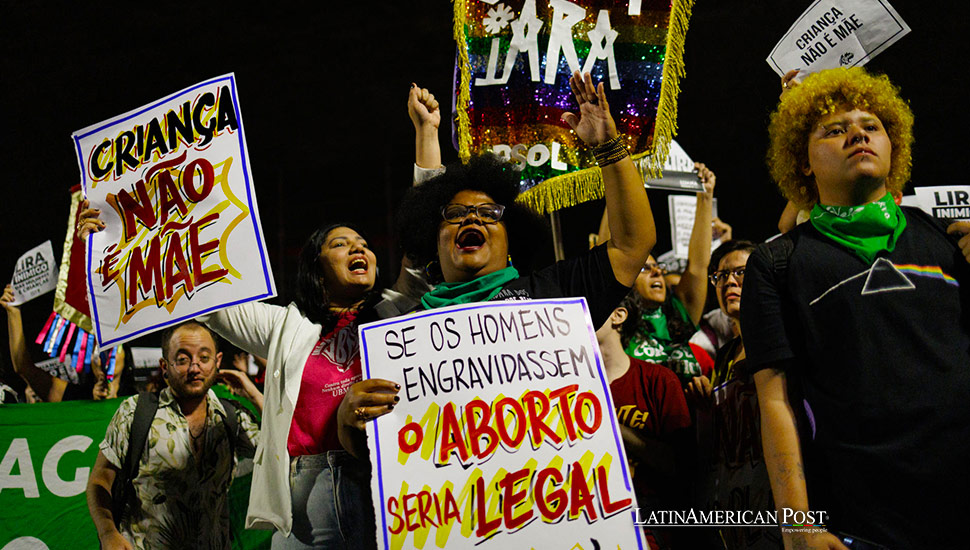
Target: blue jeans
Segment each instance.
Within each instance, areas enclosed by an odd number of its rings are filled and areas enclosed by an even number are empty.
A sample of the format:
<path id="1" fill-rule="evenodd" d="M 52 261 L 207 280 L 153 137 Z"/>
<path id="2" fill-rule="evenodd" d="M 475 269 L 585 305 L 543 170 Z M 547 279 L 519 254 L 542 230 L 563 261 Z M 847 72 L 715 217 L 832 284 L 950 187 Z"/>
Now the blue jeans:
<path id="1" fill-rule="evenodd" d="M 292 533 L 285 537 L 278 531 L 273 534 L 271 549 L 276 550 L 298 550 L 321 549 L 331 550 L 376 548 L 376 529 L 370 489 L 370 467 L 368 463 L 356 459 L 344 451 L 329 451 L 322 454 L 293 457 L 289 474 L 292 505 Z"/>

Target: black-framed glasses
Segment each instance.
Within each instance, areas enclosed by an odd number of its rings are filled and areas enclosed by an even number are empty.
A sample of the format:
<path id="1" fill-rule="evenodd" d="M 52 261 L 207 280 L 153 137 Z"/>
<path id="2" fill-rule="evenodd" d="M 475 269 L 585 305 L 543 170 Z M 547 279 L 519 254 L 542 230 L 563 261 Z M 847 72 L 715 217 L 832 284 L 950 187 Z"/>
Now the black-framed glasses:
<path id="1" fill-rule="evenodd" d="M 729 275 L 733 275 L 739 284 L 742 282 L 745 274 L 745 267 L 743 266 L 732 269 L 716 271 L 711 274 L 709 278 L 711 285 L 718 286 L 726 284 Z"/>
<path id="2" fill-rule="evenodd" d="M 669 271 L 669 264 L 662 262 L 658 263 L 647 263 L 641 268 L 641 272 L 650 273 L 655 271 L 659 271 L 661 275 L 666 275 Z"/>
<path id="3" fill-rule="evenodd" d="M 493 203 L 485 203 L 477 205 L 449 204 L 441 207 L 441 214 L 444 221 L 454 224 L 460 224 L 470 213 L 474 212 L 483 223 L 496 223 L 501 220 L 505 210 L 505 206 Z"/>

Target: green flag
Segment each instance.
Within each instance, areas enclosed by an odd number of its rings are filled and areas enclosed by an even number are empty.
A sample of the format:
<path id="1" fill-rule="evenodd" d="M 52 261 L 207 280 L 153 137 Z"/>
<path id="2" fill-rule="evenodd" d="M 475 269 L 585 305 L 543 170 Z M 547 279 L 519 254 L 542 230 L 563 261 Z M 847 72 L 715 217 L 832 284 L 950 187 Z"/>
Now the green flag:
<path id="1" fill-rule="evenodd" d="M 122 399 L 101 402 L 85 401 L 0 406 L 0 548 L 5 548 L 13 541 L 19 541 L 9 547 L 48 548 L 52 550 L 99 548 L 99 541 L 87 508 L 85 490 L 90 471 L 96 459 L 107 425 Z M 234 539 L 233 548 L 269 548 L 270 531 L 244 531 L 242 526 L 248 501 L 251 474 L 234 480 L 230 493 L 230 506 Z"/>

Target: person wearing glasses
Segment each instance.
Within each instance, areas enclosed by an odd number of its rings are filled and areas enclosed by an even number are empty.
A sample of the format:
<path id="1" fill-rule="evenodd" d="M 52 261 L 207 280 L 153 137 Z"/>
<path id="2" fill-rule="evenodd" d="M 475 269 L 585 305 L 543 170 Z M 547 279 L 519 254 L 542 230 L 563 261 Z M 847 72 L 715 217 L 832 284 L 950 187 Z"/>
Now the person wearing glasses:
<path id="1" fill-rule="evenodd" d="M 685 387 L 696 378 L 704 374 L 698 355 L 708 362 L 709 358 L 702 349 L 696 349 L 687 343 L 697 330 L 707 297 L 707 273 L 711 252 L 713 195 L 716 179 L 714 173 L 703 164 L 695 162 L 695 168 L 706 190 L 697 194 L 696 212 L 689 245 L 687 265 L 676 286 L 670 292 L 664 276 L 668 267 L 650 256 L 636 279 L 635 286 L 641 298 L 642 315 L 636 320 L 638 334 L 627 344 L 626 352 L 636 358 L 665 365 L 676 373 Z"/>
<path id="2" fill-rule="evenodd" d="M 357 325 L 378 318 L 375 307 L 383 298 L 377 283 L 377 260 L 362 231 L 351 223 L 335 223 L 316 230 L 305 243 L 298 258 L 295 302 L 285 307 L 258 302 L 236 305 L 196 319 L 244 351 L 267 358 L 261 440 L 256 452 L 246 528 L 274 529 L 272 548 L 276 550 L 323 548 L 376 548 L 376 538 L 360 536 L 376 533 L 370 489 L 370 466 L 366 456 L 347 452 L 356 428 L 363 429 L 363 422 L 393 410 L 398 388 L 390 381 L 373 379 L 362 382 Z M 79 239 L 105 228 L 98 212 L 84 204 L 78 231 Z M 355 387 L 356 419 L 338 419 L 338 408 L 351 386 Z"/>
<path id="3" fill-rule="evenodd" d="M 577 296 L 586 296 L 594 325 L 601 326 L 632 286 L 656 239 L 652 213 L 638 173 L 616 129 L 602 83 L 594 87 L 590 75 L 576 72 L 569 81 L 581 113 L 565 113 L 563 119 L 587 145 L 593 148 L 602 172 L 613 238 L 581 257 L 563 261 L 529 274 L 519 274 L 515 263 L 528 261 L 525 255 L 535 215 L 515 201 L 519 191 L 519 174 L 511 164 L 489 155 L 472 158 L 468 164 L 451 165 L 441 174 L 409 192 L 399 209 L 399 225 L 404 247 L 416 260 L 428 265 L 427 271 L 437 287 L 421 297 L 421 308 L 429 309 L 471 302 Z"/>

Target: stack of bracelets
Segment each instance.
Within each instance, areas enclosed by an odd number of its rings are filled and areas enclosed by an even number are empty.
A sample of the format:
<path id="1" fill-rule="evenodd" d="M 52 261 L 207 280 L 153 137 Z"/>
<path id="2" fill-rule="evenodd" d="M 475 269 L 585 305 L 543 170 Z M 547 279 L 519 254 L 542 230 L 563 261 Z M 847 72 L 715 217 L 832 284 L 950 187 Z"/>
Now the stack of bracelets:
<path id="1" fill-rule="evenodd" d="M 593 148 L 592 151 L 599 167 L 603 167 L 617 162 L 628 156 L 629 152 L 623 140 L 621 134 Z"/>

